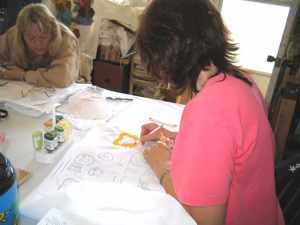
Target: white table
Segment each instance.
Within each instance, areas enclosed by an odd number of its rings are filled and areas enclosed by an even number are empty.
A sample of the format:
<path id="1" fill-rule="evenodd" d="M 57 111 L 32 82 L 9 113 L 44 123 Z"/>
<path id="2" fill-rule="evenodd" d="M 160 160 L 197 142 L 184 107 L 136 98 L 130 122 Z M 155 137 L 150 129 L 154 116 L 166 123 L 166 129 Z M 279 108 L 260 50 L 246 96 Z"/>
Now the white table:
<path id="1" fill-rule="evenodd" d="M 57 163 L 49 164 L 44 164 L 40 163 L 35 160 L 31 134 L 33 130 L 40 130 L 44 121 L 48 118 L 50 118 L 50 115 L 45 115 L 35 118 L 23 115 L 9 109 L 9 116 L 6 120 L 0 121 L 0 131 L 4 131 L 6 133 L 8 140 L 4 147 L 3 152 L 11 161 L 15 167 L 26 169 L 32 172 L 32 177 L 19 188 L 20 202 L 33 190 L 37 187 L 50 172 L 54 168 Z M 115 111 L 110 118 L 106 119 L 106 121 L 101 121 L 101 123 L 107 123 L 113 126 L 117 125 L 123 129 L 131 133 L 138 134 L 140 127 L 143 123 L 149 122 L 149 116 L 168 123 L 179 123 L 181 112 L 184 107 L 171 103 L 138 97 L 104 90 L 103 95 L 107 96 L 132 98 L 134 101 L 121 108 L 121 111 Z M 73 130 L 77 140 L 84 136 L 87 131 L 83 131 Z M 33 221 L 27 218 L 22 218 L 22 224 L 27 225 L 36 224 L 36 221 Z M 70 148 L 77 143 L 73 141 L 68 148 Z M 117 105 L 119 103 L 113 103 Z"/>

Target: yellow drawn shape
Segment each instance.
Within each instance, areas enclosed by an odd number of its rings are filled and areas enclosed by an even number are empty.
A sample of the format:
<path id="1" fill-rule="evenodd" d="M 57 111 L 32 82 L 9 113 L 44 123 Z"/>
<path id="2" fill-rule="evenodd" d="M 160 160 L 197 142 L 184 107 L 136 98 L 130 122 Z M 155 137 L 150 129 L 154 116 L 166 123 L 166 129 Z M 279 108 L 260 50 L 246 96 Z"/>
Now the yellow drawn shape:
<path id="1" fill-rule="evenodd" d="M 139 139 L 138 137 L 132 134 L 130 134 L 126 132 L 122 132 L 113 142 L 113 146 L 114 145 L 122 147 L 130 148 L 134 148 L 140 144 Z M 133 141 L 130 143 L 121 143 L 126 137 L 130 139 L 131 140 Z"/>

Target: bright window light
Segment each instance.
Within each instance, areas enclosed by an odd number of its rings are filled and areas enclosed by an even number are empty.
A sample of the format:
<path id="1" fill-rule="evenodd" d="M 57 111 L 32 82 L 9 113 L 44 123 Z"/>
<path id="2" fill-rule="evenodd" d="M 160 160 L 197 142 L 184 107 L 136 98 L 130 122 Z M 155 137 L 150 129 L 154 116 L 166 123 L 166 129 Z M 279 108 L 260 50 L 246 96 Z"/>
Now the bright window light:
<path id="1" fill-rule="evenodd" d="M 276 4 L 258 2 L 245 0 L 223 0 L 223 3 L 221 11 L 224 20 L 231 33 L 233 40 L 238 43 L 240 48 L 238 53 L 239 55 L 237 59 L 238 63 L 236 64 L 248 69 L 259 71 L 267 73 L 272 73 L 274 64 L 266 61 L 268 54 L 276 57 L 284 30 L 289 11 L 289 6 L 275 5 Z"/>

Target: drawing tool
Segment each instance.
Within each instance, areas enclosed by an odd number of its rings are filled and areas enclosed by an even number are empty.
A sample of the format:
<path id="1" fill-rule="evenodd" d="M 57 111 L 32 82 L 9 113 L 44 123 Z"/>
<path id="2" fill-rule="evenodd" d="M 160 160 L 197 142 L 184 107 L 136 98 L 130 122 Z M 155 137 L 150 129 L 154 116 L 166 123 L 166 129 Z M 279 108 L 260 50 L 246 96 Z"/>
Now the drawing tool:
<path id="1" fill-rule="evenodd" d="M 174 127 L 178 127 L 178 125 L 176 124 L 174 124 L 163 122 L 157 119 L 150 117 L 149 116 L 149 120 L 162 126 L 172 127 L 176 128 Z"/>

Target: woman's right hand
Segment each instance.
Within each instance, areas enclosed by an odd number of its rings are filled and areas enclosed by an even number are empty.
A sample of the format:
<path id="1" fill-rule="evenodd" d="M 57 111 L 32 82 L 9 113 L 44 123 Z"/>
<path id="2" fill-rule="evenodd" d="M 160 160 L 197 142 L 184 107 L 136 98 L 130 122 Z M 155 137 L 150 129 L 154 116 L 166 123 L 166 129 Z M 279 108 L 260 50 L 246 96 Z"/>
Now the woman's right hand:
<path id="1" fill-rule="evenodd" d="M 163 127 L 155 123 L 148 123 L 143 125 L 142 125 L 141 129 L 140 138 L 140 142 L 143 144 L 148 141 L 159 141 L 163 135 L 164 136 L 173 139 L 175 139 L 177 133 L 175 132 L 170 131 Z"/>
<path id="2" fill-rule="evenodd" d="M 149 123 L 142 125 L 141 129 L 140 138 L 140 142 L 143 144 L 148 141 L 158 141 L 160 138 L 161 128 L 158 124 L 154 123 Z"/>

